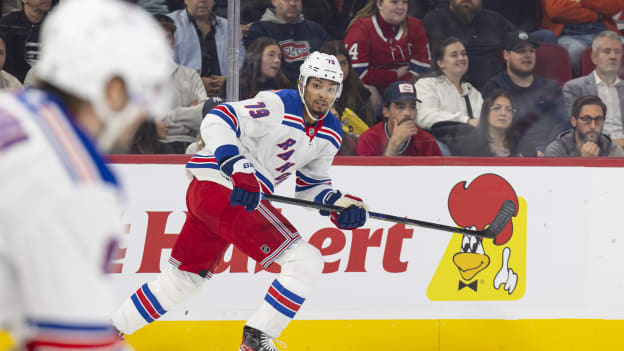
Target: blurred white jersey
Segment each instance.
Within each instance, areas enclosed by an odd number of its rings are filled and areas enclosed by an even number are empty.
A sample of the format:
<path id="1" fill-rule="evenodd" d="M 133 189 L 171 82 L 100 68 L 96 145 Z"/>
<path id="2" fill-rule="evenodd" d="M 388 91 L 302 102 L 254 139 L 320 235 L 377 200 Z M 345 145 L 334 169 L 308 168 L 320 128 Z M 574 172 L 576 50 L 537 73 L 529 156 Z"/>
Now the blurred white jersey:
<path id="1" fill-rule="evenodd" d="M 255 97 L 244 101 L 221 104 L 209 112 L 202 122 L 201 131 L 206 147 L 193 157 L 186 165 L 187 170 L 199 180 L 210 180 L 231 188 L 228 177 L 221 175 L 215 152 L 219 147 L 230 145 L 238 147 L 240 153 L 253 163 L 257 178 L 261 181 L 263 192 L 273 193 L 275 187 L 295 172 L 296 178 L 296 197 L 318 202 L 332 189 L 329 170 L 342 141 L 342 128 L 337 118 L 330 113 L 310 127 L 304 122 L 301 98 L 296 90 L 280 90 L 274 92 L 262 91 Z"/>
<path id="2" fill-rule="evenodd" d="M 0 324 L 16 327 L 18 337 L 28 350 L 120 350 L 122 346 L 118 335 L 110 325 L 110 316 L 116 306 L 112 289 L 105 271 L 121 227 L 119 199 L 120 190 L 115 178 L 89 139 L 77 126 L 56 98 L 39 90 L 29 89 L 18 94 L 0 93 Z"/>

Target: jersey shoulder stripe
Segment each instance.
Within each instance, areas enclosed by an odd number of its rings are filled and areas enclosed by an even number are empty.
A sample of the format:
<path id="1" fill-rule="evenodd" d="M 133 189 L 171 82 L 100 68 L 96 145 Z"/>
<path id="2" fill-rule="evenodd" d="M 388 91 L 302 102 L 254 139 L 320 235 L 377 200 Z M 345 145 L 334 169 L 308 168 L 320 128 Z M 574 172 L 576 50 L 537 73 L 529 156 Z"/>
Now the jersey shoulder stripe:
<path id="1" fill-rule="evenodd" d="M 324 139 L 329 141 L 339 150 L 342 140 L 342 127 L 337 117 L 330 112 L 323 120 L 323 124 L 321 128 L 317 133 L 317 136 Z"/>
<path id="2" fill-rule="evenodd" d="M 282 124 L 289 126 L 302 131 L 305 133 L 306 131 L 306 127 L 302 117 L 295 115 L 293 115 L 285 114 L 283 119 Z"/>
<path id="3" fill-rule="evenodd" d="M 117 180 L 91 141 L 72 120 L 69 113 L 57 99 L 42 92 L 32 89 L 28 89 L 17 95 L 17 99 L 30 111 L 34 121 L 51 145 L 67 171 L 71 179 L 77 182 L 96 182 L 101 181 L 119 187 Z"/>
<path id="4" fill-rule="evenodd" d="M 228 124 L 234 131 L 239 138 L 241 133 L 239 125 L 239 120 L 235 110 L 231 105 L 227 104 L 221 104 L 216 107 L 209 112 L 209 116 L 211 114 L 216 116 L 220 118 Z"/>

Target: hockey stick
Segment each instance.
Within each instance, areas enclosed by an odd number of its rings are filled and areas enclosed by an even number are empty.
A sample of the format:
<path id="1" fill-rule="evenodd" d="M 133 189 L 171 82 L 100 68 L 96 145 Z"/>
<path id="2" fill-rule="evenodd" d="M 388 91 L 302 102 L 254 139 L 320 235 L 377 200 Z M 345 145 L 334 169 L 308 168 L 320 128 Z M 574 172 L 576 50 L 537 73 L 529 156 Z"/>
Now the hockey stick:
<path id="1" fill-rule="evenodd" d="M 510 200 L 505 200 L 503 203 L 496 216 L 487 228 L 483 230 L 474 230 L 456 227 L 413 219 L 369 211 L 368 213 L 369 217 L 390 222 L 408 224 L 443 231 L 473 235 L 478 237 L 494 239 L 504 228 L 511 219 L 516 209 L 515 204 Z M 273 194 L 262 194 L 264 199 L 287 204 L 335 212 L 340 212 L 346 208 L 330 205 L 304 200 L 280 196 Z"/>

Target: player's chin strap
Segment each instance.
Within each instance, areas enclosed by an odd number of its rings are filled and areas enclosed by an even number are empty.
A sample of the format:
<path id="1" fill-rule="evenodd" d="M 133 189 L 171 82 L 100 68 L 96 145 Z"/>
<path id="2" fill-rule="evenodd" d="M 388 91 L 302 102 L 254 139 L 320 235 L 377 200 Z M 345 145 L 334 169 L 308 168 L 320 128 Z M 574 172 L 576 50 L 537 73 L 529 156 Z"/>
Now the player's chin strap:
<path id="1" fill-rule="evenodd" d="M 322 118 L 315 118 L 308 108 L 308 107 L 305 101 L 305 86 L 304 86 L 300 84 L 298 88 L 300 89 L 300 93 L 302 102 L 306 111 L 307 111 L 309 117 L 315 122 L 319 120 L 321 120 L 325 118 L 331 109 L 338 96 L 338 94 L 336 94 L 330 104 L 329 102 L 329 107 L 326 111 L 326 112 L 322 114 Z"/>

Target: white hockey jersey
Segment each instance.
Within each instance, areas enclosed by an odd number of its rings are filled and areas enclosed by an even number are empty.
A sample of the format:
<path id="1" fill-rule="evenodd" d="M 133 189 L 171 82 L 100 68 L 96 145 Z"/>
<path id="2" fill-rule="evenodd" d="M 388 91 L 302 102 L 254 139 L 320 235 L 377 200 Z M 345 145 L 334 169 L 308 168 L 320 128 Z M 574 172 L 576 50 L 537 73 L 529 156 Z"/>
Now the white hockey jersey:
<path id="1" fill-rule="evenodd" d="M 59 102 L 53 97 L 39 90 L 29 89 L 18 94 L 0 93 L 0 324 L 14 325 L 19 332 L 15 336 L 23 342 L 28 350 L 73 350 L 82 345 L 80 349 L 121 350 L 120 338 L 110 325 L 110 317 L 116 305 L 112 288 L 105 273 L 117 236 L 121 231 L 120 189 L 115 178 L 86 135 L 77 127 Z"/>
<path id="2" fill-rule="evenodd" d="M 243 155 L 253 163 L 258 178 L 262 184 L 263 192 L 272 193 L 277 186 L 295 172 L 296 178 L 296 197 L 313 201 L 320 201 L 331 188 L 330 167 L 341 143 L 342 131 L 340 123 L 336 117 L 330 113 L 313 126 L 307 126 L 302 116 L 303 106 L 297 90 L 280 90 L 275 92 L 265 91 L 261 92 L 253 98 L 238 102 L 221 104 L 207 114 L 201 125 L 201 133 L 206 145 L 202 151 L 191 158 L 186 167 L 197 179 L 214 181 L 231 188 L 230 180 L 221 173 L 214 154 L 216 149 L 224 145 L 235 145 Z"/>

